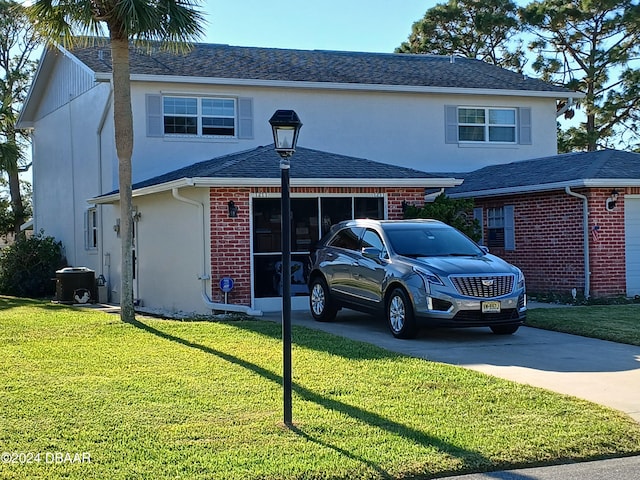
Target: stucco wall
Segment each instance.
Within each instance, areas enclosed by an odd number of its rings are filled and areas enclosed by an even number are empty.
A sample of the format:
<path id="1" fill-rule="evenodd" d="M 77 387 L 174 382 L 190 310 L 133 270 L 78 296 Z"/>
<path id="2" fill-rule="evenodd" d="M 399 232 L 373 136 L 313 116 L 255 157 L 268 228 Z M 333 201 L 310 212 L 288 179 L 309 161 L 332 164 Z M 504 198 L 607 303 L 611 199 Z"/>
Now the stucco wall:
<path id="1" fill-rule="evenodd" d="M 270 144 L 273 140 L 268 120 L 278 108 L 295 109 L 303 123 L 299 141 L 300 146 L 415 168 L 423 171 L 434 172 L 470 171 L 487 165 L 556 154 L 556 128 L 555 103 L 554 99 L 477 95 L 456 95 L 352 91 L 234 86 L 137 83 L 132 88 L 135 129 L 140 133 L 136 138 L 134 176 L 138 181 L 184 166 L 226 154 Z M 253 98 L 254 140 L 196 138 L 187 136 L 158 138 L 146 137 L 145 94 L 161 94 L 215 95 Z M 493 107 L 532 107 L 532 145 L 469 145 L 445 144 L 445 105 L 459 105 Z"/>

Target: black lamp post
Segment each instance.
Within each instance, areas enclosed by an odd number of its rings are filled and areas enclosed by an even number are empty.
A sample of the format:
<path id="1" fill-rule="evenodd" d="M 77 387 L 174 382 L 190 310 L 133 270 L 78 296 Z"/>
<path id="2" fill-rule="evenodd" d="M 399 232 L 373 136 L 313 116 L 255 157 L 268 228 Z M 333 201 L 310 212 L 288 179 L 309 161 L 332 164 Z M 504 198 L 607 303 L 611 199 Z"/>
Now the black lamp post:
<path id="1" fill-rule="evenodd" d="M 289 173 L 290 167 L 290 158 L 295 151 L 299 132 L 302 124 L 294 110 L 277 110 L 269 121 L 272 127 L 275 147 L 276 152 L 280 155 L 281 187 L 281 227 L 282 249 L 282 325 L 283 347 L 283 386 L 284 424 L 292 427 L 292 380 L 291 343 L 292 339 L 291 330 L 291 265 L 290 202 Z"/>

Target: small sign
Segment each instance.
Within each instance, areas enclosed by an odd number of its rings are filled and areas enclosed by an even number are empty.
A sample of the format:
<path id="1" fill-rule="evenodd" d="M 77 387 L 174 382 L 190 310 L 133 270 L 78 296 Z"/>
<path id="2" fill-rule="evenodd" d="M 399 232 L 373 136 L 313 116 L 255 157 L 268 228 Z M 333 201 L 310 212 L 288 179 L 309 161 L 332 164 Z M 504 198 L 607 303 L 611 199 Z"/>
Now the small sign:
<path id="1" fill-rule="evenodd" d="M 220 281 L 220 288 L 224 293 L 228 293 L 232 290 L 234 286 L 234 282 L 232 278 L 228 277 L 222 277 Z"/>

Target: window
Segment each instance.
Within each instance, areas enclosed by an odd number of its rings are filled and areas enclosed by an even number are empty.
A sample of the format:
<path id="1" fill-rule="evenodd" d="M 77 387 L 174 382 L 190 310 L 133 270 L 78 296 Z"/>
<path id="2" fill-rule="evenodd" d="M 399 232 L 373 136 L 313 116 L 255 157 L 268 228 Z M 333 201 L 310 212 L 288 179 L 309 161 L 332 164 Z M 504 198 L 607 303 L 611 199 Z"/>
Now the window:
<path id="1" fill-rule="evenodd" d="M 236 133 L 236 101 L 231 98 L 206 98 L 184 97 L 163 97 L 163 114 L 164 134 L 171 134 L 205 136 L 215 136 L 234 137 Z"/>
<path id="2" fill-rule="evenodd" d="M 89 250 L 97 249 L 98 245 L 98 227 L 97 210 L 95 207 L 87 210 L 86 215 L 86 229 L 85 248 Z"/>
<path id="3" fill-rule="evenodd" d="M 373 218 L 384 218 L 384 197 L 348 196 L 335 196 L 315 197 L 295 197 L 291 199 L 291 257 L 292 295 L 308 295 L 307 283 L 309 271 L 309 253 L 314 250 L 314 246 L 322 235 L 329 231 L 332 225 L 343 220 L 366 217 Z M 256 299 L 281 296 L 282 261 L 281 250 L 281 198 L 254 198 L 252 203 L 253 219 L 253 240 L 254 290 Z M 333 240 L 343 248 L 359 250 L 363 228 L 356 231 L 345 231 Z"/>
<path id="4" fill-rule="evenodd" d="M 481 108 L 461 107 L 458 110 L 458 139 L 462 142 L 489 142 L 512 143 L 516 143 L 516 109 Z"/>
<path id="5" fill-rule="evenodd" d="M 504 212 L 503 208 L 489 208 L 487 211 L 488 243 L 488 247 L 496 247 L 503 248 L 505 239 L 504 234 Z"/>
<path id="6" fill-rule="evenodd" d="M 506 205 L 503 207 L 487 209 L 487 229 L 488 233 L 487 246 L 490 247 L 503 248 L 508 251 L 515 250 L 514 205 Z"/>

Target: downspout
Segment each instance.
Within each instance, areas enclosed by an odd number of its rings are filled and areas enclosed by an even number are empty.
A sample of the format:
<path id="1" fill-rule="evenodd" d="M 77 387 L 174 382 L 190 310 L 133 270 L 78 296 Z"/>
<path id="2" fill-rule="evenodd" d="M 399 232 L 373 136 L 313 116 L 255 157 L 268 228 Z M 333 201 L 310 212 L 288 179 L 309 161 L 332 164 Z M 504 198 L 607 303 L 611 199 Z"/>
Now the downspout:
<path id="1" fill-rule="evenodd" d="M 202 260 L 203 274 L 198 276 L 202 283 L 202 289 L 201 293 L 203 301 L 207 307 L 213 310 L 239 312 L 249 315 L 258 316 L 262 316 L 262 311 L 253 309 L 252 307 L 241 305 L 221 303 L 213 302 L 209 297 L 207 290 L 207 283 L 212 277 L 207 273 L 208 269 L 208 265 L 206 251 L 206 236 L 205 211 L 204 204 L 200 202 L 181 196 L 178 188 L 172 188 L 172 196 L 177 200 L 197 207 L 200 211 L 202 238 Z"/>
<path id="2" fill-rule="evenodd" d="M 103 193 L 103 174 L 102 170 L 103 166 L 102 145 L 102 135 L 111 103 L 113 90 L 110 86 L 109 92 L 99 123 L 96 133 L 97 137 L 98 174 L 98 191 L 101 196 Z M 99 205 L 99 219 L 101 228 L 99 230 L 100 239 L 99 242 L 99 252 L 101 267 L 100 271 L 102 275 L 106 272 L 104 270 L 107 266 L 106 279 L 108 285 L 111 285 L 110 276 L 110 259 L 108 262 L 104 256 L 104 232 L 103 205 Z"/>
<path id="3" fill-rule="evenodd" d="M 577 198 L 582 199 L 583 203 L 583 242 L 584 248 L 585 280 L 584 295 L 587 300 L 590 295 L 590 275 L 589 252 L 589 239 L 588 210 L 588 200 L 586 196 L 572 191 L 568 185 L 564 190 L 567 194 Z"/>

